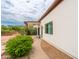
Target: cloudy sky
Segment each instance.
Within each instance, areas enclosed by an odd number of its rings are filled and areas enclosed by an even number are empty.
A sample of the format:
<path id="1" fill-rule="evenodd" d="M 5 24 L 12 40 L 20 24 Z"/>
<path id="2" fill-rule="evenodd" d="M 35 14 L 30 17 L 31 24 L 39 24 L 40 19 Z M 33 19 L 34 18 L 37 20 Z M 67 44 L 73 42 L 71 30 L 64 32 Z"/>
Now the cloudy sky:
<path id="1" fill-rule="evenodd" d="M 9 25 L 7 24 L 12 25 L 23 25 L 23 22 L 26 21 L 36 21 L 44 14 L 48 7 L 52 4 L 54 0 L 2 0 L 1 3 L 1 24 L 4 25 Z"/>

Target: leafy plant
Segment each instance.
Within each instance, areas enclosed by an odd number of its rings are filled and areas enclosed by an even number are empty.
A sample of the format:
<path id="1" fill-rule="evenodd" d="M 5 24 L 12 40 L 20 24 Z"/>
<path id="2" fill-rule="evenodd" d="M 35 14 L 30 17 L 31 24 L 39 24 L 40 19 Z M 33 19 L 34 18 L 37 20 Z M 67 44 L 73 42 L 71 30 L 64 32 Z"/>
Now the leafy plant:
<path id="1" fill-rule="evenodd" d="M 7 33 L 17 32 L 23 35 L 27 33 L 26 32 L 25 30 L 27 30 L 25 26 L 6 26 L 2 25 L 1 28 L 1 34 L 3 35 Z"/>
<path id="2" fill-rule="evenodd" d="M 15 31 L 10 27 L 12 26 L 6 26 L 2 25 L 1 28 L 1 34 L 3 35 L 7 33 L 13 33 Z"/>
<path id="3" fill-rule="evenodd" d="M 36 35 L 37 33 L 37 29 L 35 28 L 28 28 L 28 35 Z"/>
<path id="4" fill-rule="evenodd" d="M 12 29 L 18 32 L 23 35 L 26 34 L 25 29 L 25 27 L 23 26 L 13 26 Z"/>
<path id="5" fill-rule="evenodd" d="M 12 56 L 12 58 L 16 59 L 14 58 L 19 57 L 26 55 L 28 55 L 30 51 L 32 48 L 32 43 L 33 41 L 31 37 L 30 36 L 20 35 L 15 37 L 10 39 L 6 44 L 6 50 L 5 48 L 6 53 Z"/>

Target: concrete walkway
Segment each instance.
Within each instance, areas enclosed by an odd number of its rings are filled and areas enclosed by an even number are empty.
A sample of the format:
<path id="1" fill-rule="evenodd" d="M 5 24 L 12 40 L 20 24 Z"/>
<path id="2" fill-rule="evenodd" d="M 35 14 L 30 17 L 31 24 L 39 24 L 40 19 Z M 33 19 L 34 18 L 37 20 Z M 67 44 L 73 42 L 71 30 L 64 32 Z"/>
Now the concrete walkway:
<path id="1" fill-rule="evenodd" d="M 41 41 L 41 40 L 35 37 L 33 37 L 34 40 L 32 52 L 30 56 L 30 59 L 49 59 L 49 58 L 42 49 L 40 45 Z"/>

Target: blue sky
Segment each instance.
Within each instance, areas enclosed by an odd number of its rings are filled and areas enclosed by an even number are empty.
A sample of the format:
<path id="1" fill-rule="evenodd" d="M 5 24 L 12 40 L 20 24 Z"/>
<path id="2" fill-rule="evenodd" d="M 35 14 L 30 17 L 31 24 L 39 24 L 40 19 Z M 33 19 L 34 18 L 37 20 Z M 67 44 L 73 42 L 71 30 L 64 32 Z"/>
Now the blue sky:
<path id="1" fill-rule="evenodd" d="M 23 25 L 24 21 L 39 21 L 37 20 L 41 18 L 41 17 L 52 3 L 55 1 L 53 0 L 2 0 L 1 3 L 1 24 L 4 25 Z"/>

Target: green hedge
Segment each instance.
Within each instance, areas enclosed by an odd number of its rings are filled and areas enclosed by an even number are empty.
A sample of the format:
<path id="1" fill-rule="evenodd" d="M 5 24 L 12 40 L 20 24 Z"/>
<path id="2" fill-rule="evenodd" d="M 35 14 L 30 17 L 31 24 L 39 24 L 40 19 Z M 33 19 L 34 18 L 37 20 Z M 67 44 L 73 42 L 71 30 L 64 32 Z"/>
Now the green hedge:
<path id="1" fill-rule="evenodd" d="M 2 25 L 1 28 L 1 35 L 5 35 L 7 33 L 11 33 L 16 32 L 10 27 L 12 26 L 6 26 Z"/>
<path id="2" fill-rule="evenodd" d="M 35 28 L 28 28 L 27 34 L 30 35 L 36 35 L 37 33 L 37 29 Z"/>
<path id="3" fill-rule="evenodd" d="M 18 32 L 23 35 L 27 34 L 26 33 L 25 30 L 25 26 L 13 26 L 12 29 Z"/>
<path id="4" fill-rule="evenodd" d="M 28 55 L 30 51 L 32 48 L 32 43 L 33 41 L 31 37 L 30 36 L 20 35 L 18 36 L 17 36 L 13 38 L 10 39 L 6 44 L 6 49 L 5 50 L 7 54 L 12 55 L 10 56 L 14 59 L 17 57 L 24 56 L 24 55 Z"/>
<path id="5" fill-rule="evenodd" d="M 2 25 L 1 28 L 1 35 L 5 35 L 6 33 L 10 33 L 17 32 L 23 35 L 27 34 L 26 33 L 25 30 L 28 30 L 24 27 L 26 26 L 6 26 Z"/>

